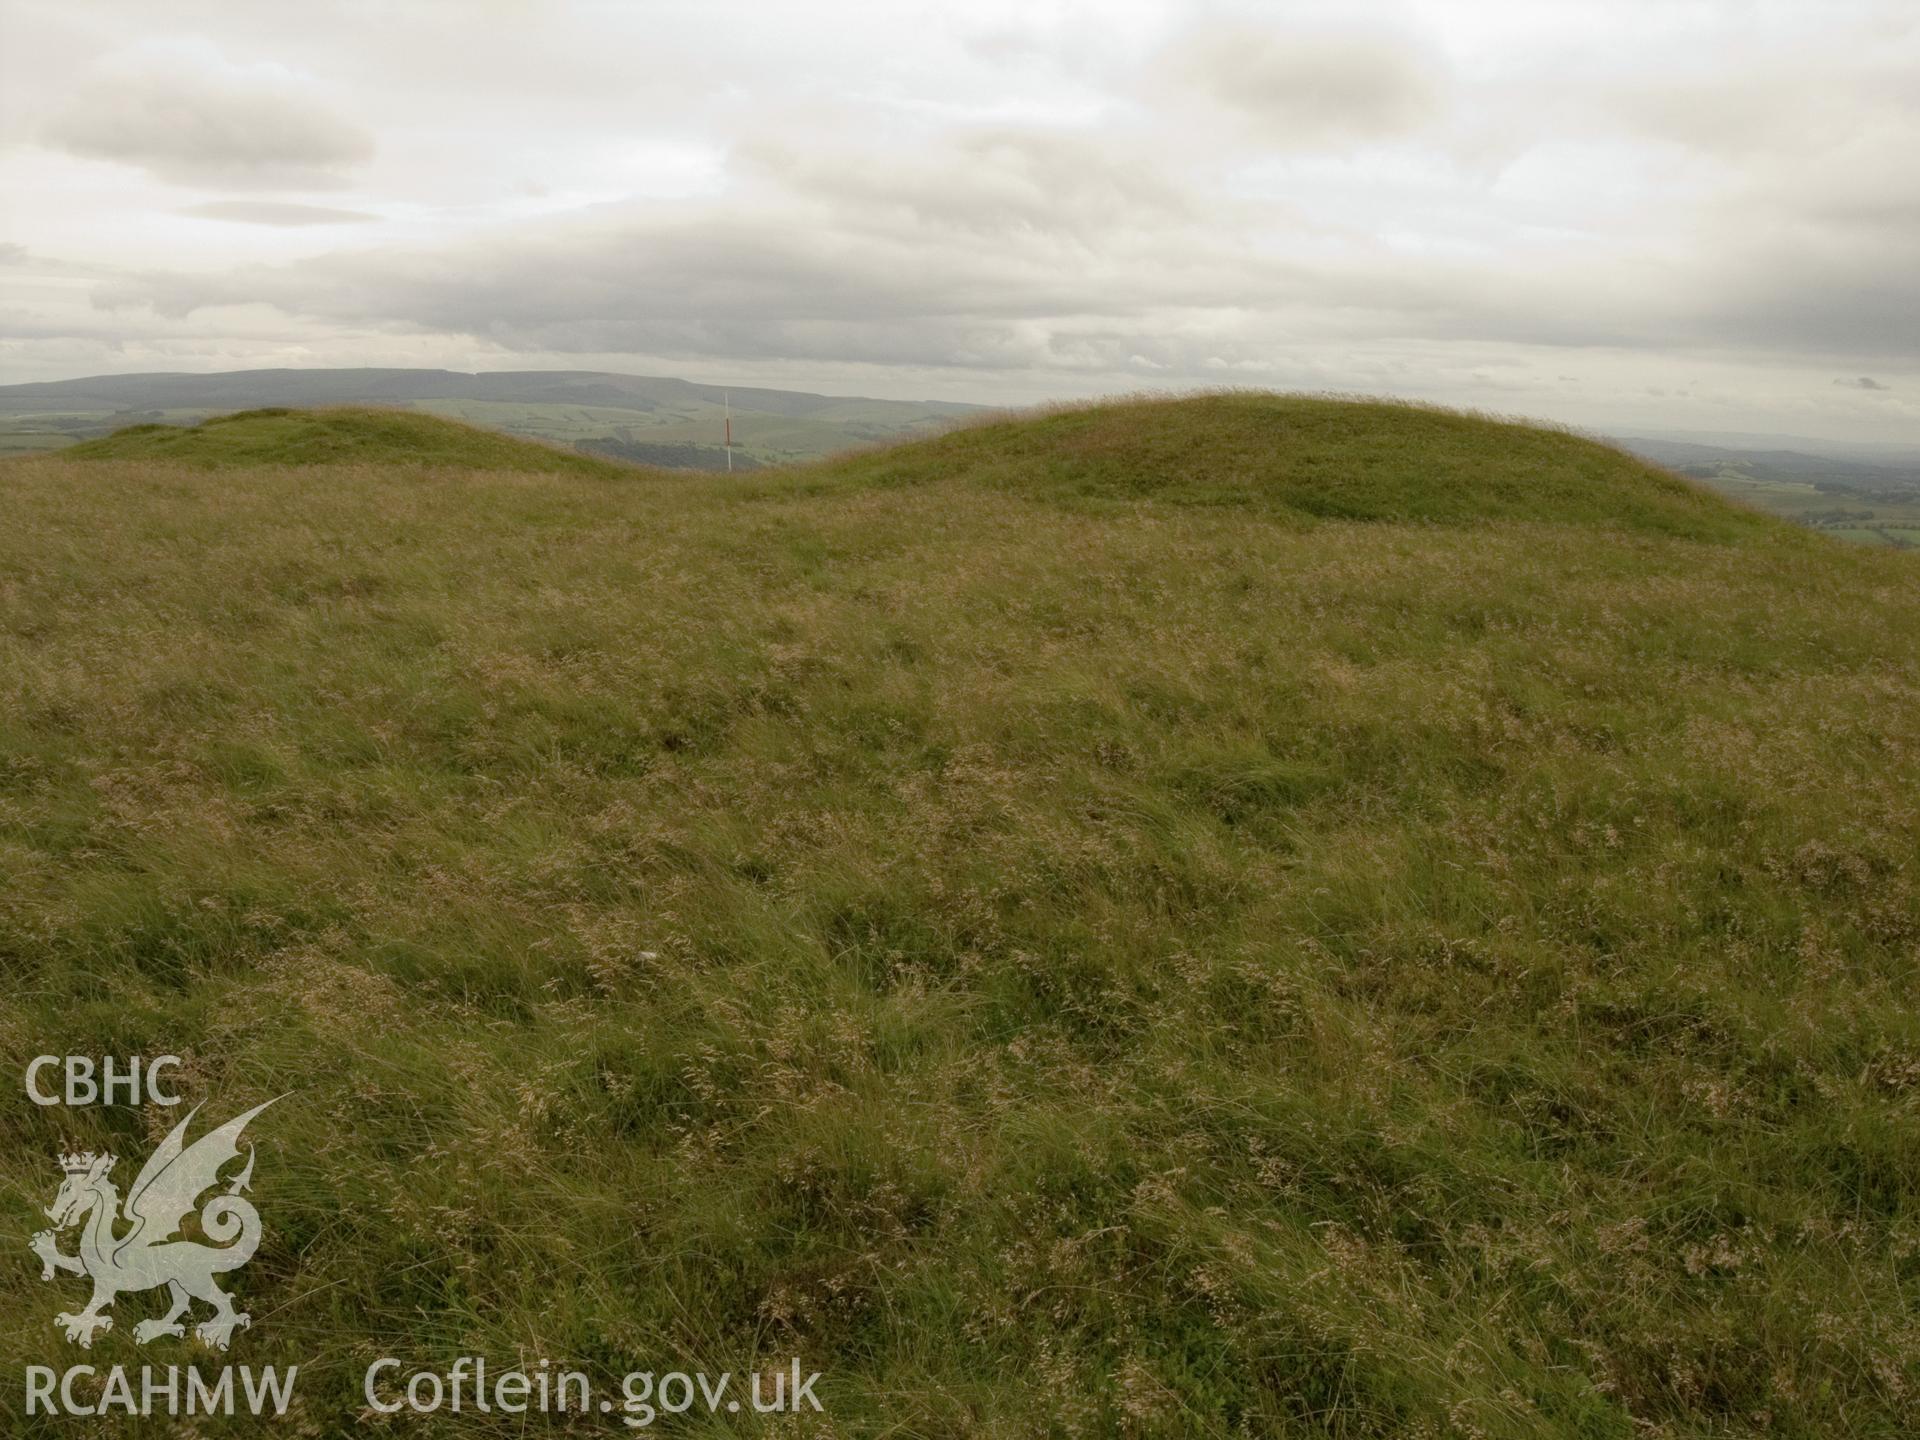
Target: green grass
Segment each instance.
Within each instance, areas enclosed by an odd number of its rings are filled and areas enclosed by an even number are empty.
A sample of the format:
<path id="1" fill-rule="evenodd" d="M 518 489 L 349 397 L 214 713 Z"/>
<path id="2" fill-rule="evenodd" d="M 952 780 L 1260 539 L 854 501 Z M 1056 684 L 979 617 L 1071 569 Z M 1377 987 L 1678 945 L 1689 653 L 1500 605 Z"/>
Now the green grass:
<path id="1" fill-rule="evenodd" d="M 1725 505 L 1701 487 L 1577 435 L 1426 407 L 1244 393 L 1061 410 L 973 425 L 933 440 L 853 456 L 830 472 L 842 483 L 877 485 L 927 483 L 963 470 L 975 483 L 1104 515 L 1122 514 L 1142 499 L 1173 505 L 1235 508 L 1298 525 L 1328 519 L 1424 522 L 1547 521 L 1721 539 L 1762 534 L 1774 528 L 1756 512 Z"/>
<path id="2" fill-rule="evenodd" d="M 515 471 L 607 476 L 624 473 L 627 467 L 523 439 L 412 411 L 343 407 L 317 410 L 258 409 L 210 418 L 191 427 L 139 424 L 71 447 L 64 454 L 74 459 L 142 461 L 206 468 L 251 466 L 367 464 L 452 467 L 481 471 Z"/>
<path id="3" fill-rule="evenodd" d="M 629 1369 L 822 1369 L 823 1434 L 906 1436 L 1908 1436 L 1920 1428 L 1920 588 L 1911 556 L 1827 542 L 1580 439 L 1425 409 L 1236 395 L 1062 411 L 813 466 L 727 478 L 360 463 L 213 468 L 161 458 L 9 460 L 0 475 L 0 945 L 3 1053 L 185 1054 L 187 1092 L 218 1118 L 290 1091 L 257 1125 L 264 1244 L 236 1285 L 255 1319 L 233 1362 L 298 1364 L 304 1433 L 351 1431 L 369 1358 L 576 1364 L 605 1384 Z M 25 1251 L 66 1143 L 147 1153 L 160 1112 L 36 1110 L 18 1092 L 0 1111 L 7 1370 L 82 1359 L 52 1327 L 80 1282 L 43 1285 Z M 134 1298 L 88 1363 L 168 1363 L 178 1342 L 133 1345 Z M 395 1424 L 393 1433 L 522 1435 L 525 1421 L 471 1414 Z M 764 1433 L 730 1416 L 668 1433 Z M 293 415 L 282 462 L 314 458 Z"/>

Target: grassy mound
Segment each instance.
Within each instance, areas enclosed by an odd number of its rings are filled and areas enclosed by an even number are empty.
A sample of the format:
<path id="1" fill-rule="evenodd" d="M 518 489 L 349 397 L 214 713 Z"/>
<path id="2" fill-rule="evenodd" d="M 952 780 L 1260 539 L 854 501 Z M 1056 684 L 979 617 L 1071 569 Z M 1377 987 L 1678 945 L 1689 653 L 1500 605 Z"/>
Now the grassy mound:
<path id="1" fill-rule="evenodd" d="M 624 466 L 419 412 L 345 407 L 319 410 L 258 409 L 212 418 L 192 427 L 142 424 L 67 448 L 62 458 L 89 460 L 131 460 L 209 468 L 359 464 L 440 466 L 474 470 L 607 475 L 632 473 Z"/>
<path id="2" fill-rule="evenodd" d="M 862 483 L 910 483 L 964 473 L 1021 494 L 1094 509 L 1146 499 L 1173 504 L 1246 508 L 1300 524 L 1319 519 L 1460 523 L 1492 519 L 1586 524 L 1725 540 L 1769 527 L 1770 522 L 1616 448 L 1569 433 L 1426 407 L 1301 396 L 1230 393 L 1062 409 L 1054 414 L 975 425 L 920 443 L 897 446 L 841 462 L 837 472 Z"/>
<path id="3" fill-rule="evenodd" d="M 460 470 L 111 468 L 52 457 L 0 466 L 0 1047 L 6 1054 L 185 1055 L 181 1088 L 211 1122 L 287 1093 L 255 1126 L 262 1248 L 233 1284 L 254 1318 L 229 1359 L 300 1366 L 300 1421 L 318 1434 L 349 1428 L 368 1358 L 580 1367 L 611 1395 L 627 1370 L 768 1370 L 801 1356 L 838 1435 L 1887 1436 L 1920 1432 L 1920 590 L 1910 556 L 1847 548 L 1746 514 L 1583 441 L 1423 411 L 1237 398 L 1066 412 L 788 472 L 600 481 Z M 16 1093 L 0 1111 L 7 1366 L 74 1363 L 51 1321 L 87 1293 L 24 1255 L 69 1147 L 115 1148 L 130 1173 L 178 1111 L 38 1110 Z M 86 1363 L 163 1365 L 192 1352 L 131 1333 L 158 1302 L 127 1295 Z M 459 1433 L 520 1434 L 520 1417 L 466 1413 Z"/>

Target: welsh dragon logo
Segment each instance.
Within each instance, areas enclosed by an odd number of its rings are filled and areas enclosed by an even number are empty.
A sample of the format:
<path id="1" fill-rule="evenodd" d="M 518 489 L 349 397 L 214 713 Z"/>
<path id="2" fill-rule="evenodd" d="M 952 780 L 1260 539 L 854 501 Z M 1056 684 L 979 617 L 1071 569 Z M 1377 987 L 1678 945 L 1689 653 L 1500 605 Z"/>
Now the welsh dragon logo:
<path id="1" fill-rule="evenodd" d="M 239 1156 L 238 1141 L 246 1125 L 274 1102 L 269 1100 L 187 1145 L 185 1135 L 197 1106 L 167 1135 L 141 1169 L 124 1200 L 110 1176 L 117 1159 L 109 1153 L 64 1154 L 59 1160 L 66 1177 L 46 1214 L 55 1228 L 34 1234 L 29 1245 L 43 1262 L 43 1281 L 63 1272 L 90 1277 L 94 1286 L 91 1302 L 77 1314 L 61 1312 L 54 1321 L 71 1341 L 90 1348 L 95 1333 L 113 1328 L 108 1308 L 118 1294 L 167 1286 L 171 1305 L 164 1317 L 139 1321 L 133 1335 L 143 1344 L 161 1336 L 183 1337 L 181 1318 L 195 1298 L 215 1306 L 215 1314 L 194 1327 L 199 1339 L 225 1350 L 235 1330 L 251 1323 L 215 1279 L 245 1265 L 257 1249 L 262 1227 L 256 1207 L 240 1193 L 248 1188 L 254 1163 L 250 1145 L 244 1169 L 199 1210 L 199 1228 L 213 1244 L 175 1238 L 203 1194 L 218 1184 L 219 1171 Z M 78 1253 L 66 1255 L 58 1249 L 58 1231 L 81 1226 Z M 116 1236 L 119 1223 L 132 1227 Z"/>

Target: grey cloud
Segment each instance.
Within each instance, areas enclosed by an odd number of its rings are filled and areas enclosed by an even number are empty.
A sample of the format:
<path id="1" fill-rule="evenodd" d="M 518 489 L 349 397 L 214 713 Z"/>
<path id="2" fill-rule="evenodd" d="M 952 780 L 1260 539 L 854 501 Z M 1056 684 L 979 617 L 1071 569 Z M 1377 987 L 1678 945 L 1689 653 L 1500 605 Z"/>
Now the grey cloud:
<path id="1" fill-rule="evenodd" d="M 326 188 L 340 183 L 343 172 L 373 154 L 372 134 L 285 85 L 275 85 L 266 77 L 182 66 L 125 74 L 103 73 L 81 88 L 40 131 L 43 142 L 74 155 L 134 165 L 170 182 L 229 188 Z"/>
<path id="2" fill-rule="evenodd" d="M 1754 241 L 1734 234 L 1712 237 L 1724 253 L 1717 259 L 1699 258 L 1684 298 L 1668 302 L 1687 316 L 1691 335 L 1717 343 L 1830 356 L 1881 356 L 1905 365 L 1920 357 L 1920 337 L 1913 320 L 1920 312 L 1920 273 L 1912 266 L 1913 238 L 1890 234 L 1847 235 L 1810 227 L 1796 239 Z"/>
<path id="3" fill-rule="evenodd" d="M 739 147 L 734 158 L 744 167 L 784 187 L 840 208 L 930 229 L 1021 237 L 1047 232 L 1110 241 L 1116 233 L 1187 217 L 1196 211 L 1195 199 L 1138 156 L 1080 133 L 999 127 L 963 133 L 938 146 L 889 156 L 851 155 L 829 148 L 764 142 Z"/>
<path id="4" fill-rule="evenodd" d="M 1920 117 L 1920 96 L 1913 88 L 1914 44 L 1864 36 L 1859 29 L 1838 25 L 1819 37 L 1788 48 L 1753 37 L 1735 41 L 1708 67 L 1682 47 L 1654 65 L 1635 64 L 1633 77 L 1596 95 L 1609 111 L 1641 134 L 1719 155 L 1736 157 L 1825 156 L 1855 137 L 1892 123 L 1910 125 Z"/>
<path id="5" fill-rule="evenodd" d="M 114 266 L 74 261 L 46 255 L 14 242 L 0 242 L 0 266 L 31 271 L 41 274 L 94 279 L 117 278 L 122 272 Z"/>
<path id="6" fill-rule="evenodd" d="M 331 323 L 473 337 L 510 351 L 844 362 L 1020 370 L 1125 368 L 1135 355 L 1174 372 L 1350 341 L 1459 341 L 1676 353 L 1744 347 L 1779 354 L 1887 356 L 1901 367 L 1916 354 L 1908 316 L 1920 306 L 1920 285 L 1878 235 L 1842 248 L 1724 236 L 1710 259 L 1601 255 L 1503 267 L 1461 257 L 1417 257 L 1365 238 L 1306 254 L 1255 242 L 1142 165 L 1129 174 L 1075 151 L 1072 137 L 1003 135 L 979 143 L 981 163 L 972 169 L 943 162 L 923 181 L 905 163 L 847 153 L 796 160 L 770 148 L 752 158 L 763 189 L 748 203 L 674 202 L 587 211 L 444 248 L 378 249 L 206 274 L 154 273 L 99 286 L 96 304 L 180 316 L 208 307 L 259 302 Z M 1059 203 L 1043 200 L 1058 178 Z"/>
<path id="7" fill-rule="evenodd" d="M 1361 243 L 1311 263 L 1268 253 L 1159 193 L 1147 176 L 1131 204 L 1097 181 L 1081 203 L 1114 217 L 1104 226 L 1078 218 L 1066 199 L 1051 227 L 1006 218 L 1027 203 L 1025 189 L 991 176 L 972 187 L 955 176 L 945 200 L 907 186 L 898 197 L 872 169 L 848 162 L 837 168 L 856 178 L 743 206 L 688 202 L 592 212 L 442 249 L 380 249 L 204 274 L 155 273 L 100 285 L 94 297 L 102 308 L 148 307 L 176 318 L 207 307 L 258 302 L 333 323 L 471 336 L 513 351 L 848 362 L 1015 369 L 1125 367 L 1136 354 L 1170 370 L 1318 346 L 1330 339 L 1487 341 L 1566 348 L 1713 348 L 1737 342 L 1786 351 L 1912 354 L 1913 337 L 1884 303 L 1899 277 L 1885 265 L 1812 270 L 1802 255 L 1734 252 L 1705 271 L 1590 261 L 1524 271 L 1407 255 Z"/>
<path id="8" fill-rule="evenodd" d="M 1920 108 L 1863 117 L 1860 136 L 1802 156 L 1770 156 L 1759 173 L 1729 192 L 1725 209 L 1746 213 L 1725 215 L 1723 223 L 1791 225 L 1801 232 L 1796 238 L 1818 250 L 1834 246 L 1879 247 L 1905 255 L 1903 269 L 1912 272 L 1911 256 L 1920 233 L 1920 171 L 1910 161 L 1920 146 Z"/>
<path id="9" fill-rule="evenodd" d="M 1604 96 L 1609 114 L 1647 137 L 1707 152 L 1738 155 L 1818 148 L 1845 118 L 1845 95 L 1820 95 L 1817 106 L 1781 104 L 1782 95 L 1796 90 L 1795 77 L 1778 73 L 1771 66 L 1702 77 L 1696 71 L 1663 79 L 1647 78 Z"/>
<path id="10" fill-rule="evenodd" d="M 360 223 L 376 220 L 377 216 L 366 212 L 293 203 L 258 201 L 219 201 L 187 207 L 179 213 L 193 217 L 279 227 L 295 227 Z"/>
<path id="11" fill-rule="evenodd" d="M 1837 378 L 1833 382 L 1836 387 L 1879 392 L 1891 391 L 1892 387 L 1867 376 L 1860 376 L 1856 378 Z"/>
<path id="12" fill-rule="evenodd" d="M 175 318 L 203 307 L 260 301 L 325 321 L 472 336 L 514 351 L 836 361 L 981 369 L 1085 369 L 1141 353 L 1167 364 L 1180 359 L 1184 332 L 1212 314 L 1214 330 L 1246 325 L 1245 315 L 1307 300 L 1322 282 L 1283 263 L 1213 245 L 1198 227 L 1142 224 L 1126 242 L 1093 249 L 1076 236 L 1040 230 L 975 234 L 881 207 L 825 211 L 816 200 L 782 205 L 697 205 L 668 213 L 647 206 L 465 244 L 447 252 L 385 250 L 207 275 L 145 275 L 105 285 L 93 296 L 101 307 L 151 307 Z"/>
<path id="13" fill-rule="evenodd" d="M 1127 164 L 1074 133 L 1000 129 L 917 152 L 746 149 L 736 158 L 748 195 L 730 203 L 691 201 L 601 208 L 489 235 L 448 249 L 386 249 L 198 275 L 152 274 L 101 285 L 94 298 L 102 308 L 151 307 L 164 316 L 253 301 L 334 322 L 468 335 L 514 350 L 816 360 L 979 367 L 1084 366 L 1094 353 L 1143 354 L 1141 335 L 1178 328 L 1179 317 L 1198 311 L 1238 312 L 1307 297 L 1319 279 L 1216 233 L 1218 216 L 1194 213 L 1183 193 L 1137 159 Z"/>
<path id="14" fill-rule="evenodd" d="M 394 251 L 334 256 L 286 267 L 252 267 L 217 276 L 154 275 L 102 286 L 95 301 L 107 309 L 146 305 L 175 317 L 208 306 L 264 301 L 288 311 L 338 321 L 472 335 L 514 349 L 582 353 L 634 352 L 665 356 L 817 359 L 978 367 L 1078 364 L 1089 345 L 1088 326 L 1150 331 L 1154 306 L 1230 305 L 1250 287 L 1269 288 L 1279 279 L 1253 261 L 1182 280 L 1156 277 L 1154 264 L 1121 265 L 1073 255 L 1071 245 L 1035 236 L 1022 245 L 915 243 L 914 234 L 769 225 L 764 211 L 710 210 L 666 220 L 650 215 L 621 216 L 554 232 L 533 231 L 447 253 Z"/>
<path id="15" fill-rule="evenodd" d="M 1173 69 L 1192 87 L 1253 121 L 1262 142 L 1279 149 L 1306 149 L 1383 138 L 1410 131 L 1438 110 L 1442 60 L 1403 35 L 1363 30 L 1303 30 L 1233 23 L 1200 27 L 1172 47 Z"/>

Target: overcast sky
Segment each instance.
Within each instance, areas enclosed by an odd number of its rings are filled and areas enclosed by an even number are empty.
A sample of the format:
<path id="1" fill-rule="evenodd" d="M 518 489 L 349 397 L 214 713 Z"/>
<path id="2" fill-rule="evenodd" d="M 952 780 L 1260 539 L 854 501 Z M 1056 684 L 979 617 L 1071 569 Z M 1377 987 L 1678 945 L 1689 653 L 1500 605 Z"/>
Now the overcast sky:
<path id="1" fill-rule="evenodd" d="M 344 365 L 610 369 L 848 393 L 1000 401 L 1208 384 L 1392 393 L 1592 425 L 1766 431 L 1920 442 L 1920 4 L 1913 0 L 1525 0 L 1342 0 L 1342 4 L 1054 3 L 656 3 L 0 0 L 0 381 L 124 371 Z"/>

